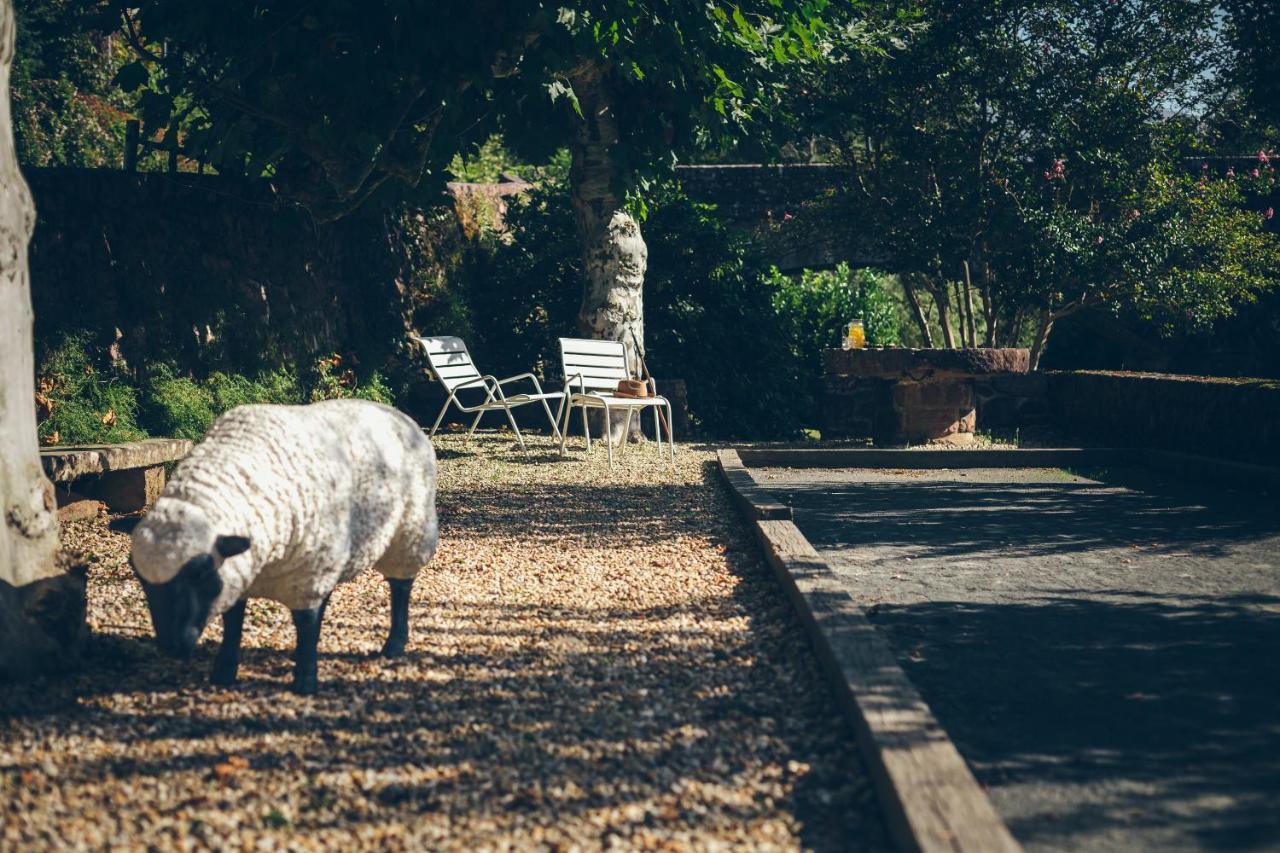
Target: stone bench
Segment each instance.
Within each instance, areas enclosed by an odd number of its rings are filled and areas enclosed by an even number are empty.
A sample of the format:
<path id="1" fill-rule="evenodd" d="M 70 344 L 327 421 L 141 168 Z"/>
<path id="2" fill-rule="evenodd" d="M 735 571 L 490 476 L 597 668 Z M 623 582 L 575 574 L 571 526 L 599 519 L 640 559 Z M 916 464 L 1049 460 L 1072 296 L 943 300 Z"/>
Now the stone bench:
<path id="1" fill-rule="evenodd" d="M 40 454 L 45 474 L 55 483 L 60 521 L 94 517 L 102 503 L 113 512 L 135 512 L 149 506 L 159 495 L 165 484 L 165 464 L 180 460 L 191 450 L 192 442 L 186 439 L 153 438 L 129 443 L 105 445 L 73 445 L 42 448 Z"/>

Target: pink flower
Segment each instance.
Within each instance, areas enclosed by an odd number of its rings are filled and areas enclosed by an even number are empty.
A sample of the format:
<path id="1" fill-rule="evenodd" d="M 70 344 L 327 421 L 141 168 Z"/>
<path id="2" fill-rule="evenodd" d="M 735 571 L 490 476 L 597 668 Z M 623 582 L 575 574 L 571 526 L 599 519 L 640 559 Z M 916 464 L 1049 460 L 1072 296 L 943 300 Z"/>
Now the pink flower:
<path id="1" fill-rule="evenodd" d="M 1258 153 L 1257 158 L 1259 162 L 1265 164 L 1269 162 L 1269 156 L 1264 149 L 1260 149 Z"/>
<path id="2" fill-rule="evenodd" d="M 1233 166 L 1230 166 L 1226 172 L 1226 177 L 1230 178 L 1235 177 L 1235 171 Z"/>
<path id="3" fill-rule="evenodd" d="M 789 221 L 793 219 L 794 218 L 792 214 L 788 213 L 784 213 L 783 217 L 783 221 Z"/>
<path id="4" fill-rule="evenodd" d="M 1260 174 L 1259 169 L 1255 168 L 1250 171 L 1250 176 L 1254 178 L 1258 178 Z"/>
<path id="5" fill-rule="evenodd" d="M 1264 212 L 1264 219 L 1269 220 L 1273 218 L 1274 214 L 1274 210 L 1272 207 L 1268 207 Z"/>
<path id="6" fill-rule="evenodd" d="M 1102 244 L 1104 242 L 1104 238 L 1100 235 L 1098 235 L 1095 239 L 1095 244 L 1098 245 Z"/>

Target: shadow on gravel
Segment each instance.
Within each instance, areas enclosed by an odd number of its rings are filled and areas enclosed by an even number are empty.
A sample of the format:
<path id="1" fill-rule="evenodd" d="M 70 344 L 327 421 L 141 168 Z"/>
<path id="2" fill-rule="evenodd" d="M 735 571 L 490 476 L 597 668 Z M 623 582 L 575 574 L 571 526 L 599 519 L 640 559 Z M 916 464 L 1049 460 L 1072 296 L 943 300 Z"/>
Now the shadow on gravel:
<path id="1" fill-rule="evenodd" d="M 872 608 L 871 618 L 889 636 L 906 668 L 983 783 L 997 791 L 1004 786 L 1030 786 L 1020 796 L 1032 797 L 1009 826 L 1022 841 L 1050 846 L 1080 845 L 1081 832 L 1098 842 L 1116 830 L 1134 844 L 1134 830 L 1170 830 L 1208 849 L 1261 849 L 1280 844 L 1280 716 L 1280 596 L 1254 595 L 1192 600 L 1128 590 L 1077 597 L 1077 590 L 1058 590 L 1034 604 L 944 602 Z M 1092 789 L 1087 802 L 1034 801 L 1038 791 L 1055 786 Z"/>
<path id="2" fill-rule="evenodd" d="M 359 598 L 330 608 L 325 637 L 342 637 L 342 651 L 320 655 L 321 693 L 305 700 L 287 693 L 291 667 L 287 650 L 258 646 L 252 620 L 246 626 L 241 683 L 229 690 L 207 684 L 215 645 L 207 639 L 186 665 L 160 657 L 149 640 L 110 632 L 93 638 L 84 672 L 74 678 L 29 685 L 0 699 L 0 756 L 27 737 L 55 739 L 71 732 L 109 748 L 62 756 L 56 779 L 42 779 L 38 760 L 9 760 L 0 771 L 63 791 L 190 790 L 194 772 L 199 795 L 181 807 L 198 816 L 201 809 L 236 809 L 248 791 L 301 790 L 307 799 L 291 816 L 293 830 L 310 833 L 334 825 L 373 828 L 434 811 L 457 819 L 510 820 L 525 828 L 570 823 L 599 826 L 598 845 L 623 844 L 640 828 L 730 836 L 785 812 L 806 848 L 886 850 L 888 844 L 873 793 L 807 642 L 743 528 L 718 490 L 710 465 L 705 485 L 657 487 L 499 483 L 454 491 L 441 499 L 447 537 L 485 543 L 497 555 L 524 537 L 562 539 L 567 562 L 586 544 L 610 548 L 678 541 L 678 549 L 710 548 L 729 561 L 722 594 L 668 596 L 675 603 L 647 604 L 643 594 L 613 600 L 610 606 L 463 596 L 443 604 L 414 596 L 414 637 L 407 657 L 391 662 L 358 651 L 379 644 L 387 623 L 355 612 L 355 605 L 387 606 Z M 249 764 L 225 779 L 216 771 L 232 749 Z M 545 572 L 570 571 L 547 562 Z M 629 570 L 652 571 L 646 561 Z"/>

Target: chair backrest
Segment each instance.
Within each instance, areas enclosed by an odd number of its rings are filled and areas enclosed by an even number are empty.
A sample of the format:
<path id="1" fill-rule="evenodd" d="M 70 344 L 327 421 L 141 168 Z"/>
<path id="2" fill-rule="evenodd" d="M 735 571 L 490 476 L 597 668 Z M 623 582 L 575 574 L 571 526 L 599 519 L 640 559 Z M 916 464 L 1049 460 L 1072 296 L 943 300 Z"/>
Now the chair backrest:
<path id="1" fill-rule="evenodd" d="M 619 341 L 567 338 L 559 338 L 565 379 L 571 383 L 571 391 L 587 390 L 585 391 L 614 390 L 621 379 L 629 378 L 624 345 Z"/>
<path id="2" fill-rule="evenodd" d="M 459 337 L 442 336 L 438 337 L 418 337 L 414 338 L 424 347 L 432 374 L 450 391 L 468 380 L 476 379 L 482 376 L 472 361 L 465 344 Z"/>

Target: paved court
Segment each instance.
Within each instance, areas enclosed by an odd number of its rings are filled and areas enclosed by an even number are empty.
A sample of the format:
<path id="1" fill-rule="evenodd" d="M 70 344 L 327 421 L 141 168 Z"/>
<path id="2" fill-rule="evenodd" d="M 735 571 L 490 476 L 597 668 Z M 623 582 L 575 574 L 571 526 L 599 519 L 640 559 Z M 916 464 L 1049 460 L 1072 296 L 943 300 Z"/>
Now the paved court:
<path id="1" fill-rule="evenodd" d="M 1096 480 L 1056 470 L 876 471 L 755 469 L 758 480 L 794 508 L 797 523 L 892 642 L 901 660 L 1018 838 L 1031 850 L 1280 849 L 1280 503 L 1253 495 L 1175 485 L 1136 471 L 1095 472 Z"/>

